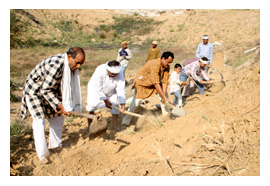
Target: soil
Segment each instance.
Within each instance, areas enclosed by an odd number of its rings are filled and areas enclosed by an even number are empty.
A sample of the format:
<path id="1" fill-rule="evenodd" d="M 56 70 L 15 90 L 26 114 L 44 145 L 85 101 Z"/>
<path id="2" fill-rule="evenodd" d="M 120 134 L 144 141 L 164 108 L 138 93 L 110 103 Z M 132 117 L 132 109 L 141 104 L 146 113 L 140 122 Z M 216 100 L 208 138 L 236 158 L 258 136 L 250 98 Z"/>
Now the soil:
<path id="1" fill-rule="evenodd" d="M 218 53 L 214 56 L 215 60 L 214 66 L 223 74 L 227 85 L 221 90 L 212 92 L 212 88 L 208 88 L 205 95 L 195 94 L 187 98 L 187 103 L 184 107 L 187 116 L 176 118 L 166 118 L 164 122 L 160 117 L 160 112 L 155 105 L 159 102 L 156 95 L 149 98 L 149 102 L 135 112 L 142 114 L 148 113 L 150 119 L 145 122 L 140 130 L 135 132 L 136 117 L 132 121 L 132 125 L 122 132 L 114 133 L 111 129 L 111 115 L 107 109 L 101 110 L 104 117 L 108 118 L 109 128 L 106 133 L 90 141 L 86 130 L 87 122 L 86 118 L 77 118 L 70 122 L 65 122 L 63 130 L 63 144 L 64 148 L 58 151 L 51 151 L 50 164 L 40 165 L 35 150 L 34 144 L 31 136 L 11 136 L 11 159 L 13 166 L 10 170 L 12 175 L 107 175 L 157 176 L 182 175 L 212 175 L 216 174 L 227 175 L 260 175 L 260 74 L 259 62 L 257 58 L 238 68 L 235 72 L 224 66 L 223 53 Z M 220 79 L 219 73 L 213 73 L 211 78 Z M 83 86 L 83 98 L 87 95 Z"/>
<path id="2" fill-rule="evenodd" d="M 131 126 L 121 132 L 112 132 L 112 118 L 110 112 L 106 109 L 101 109 L 102 115 L 108 119 L 108 131 L 93 140 L 89 140 L 87 131 L 83 130 L 87 127 L 87 118 L 77 118 L 70 122 L 65 121 L 63 129 L 63 148 L 58 150 L 52 150 L 49 160 L 49 164 L 40 164 L 36 153 L 32 135 L 22 136 L 10 136 L 10 159 L 12 163 L 10 170 L 10 175 L 60 176 L 162 176 L 221 175 L 260 176 L 260 54 L 257 49 L 253 58 L 248 59 L 248 61 L 234 70 L 224 64 L 224 52 L 215 52 L 213 68 L 218 69 L 210 77 L 216 80 L 221 80 L 220 72 L 224 75 L 225 85 L 218 83 L 206 89 L 206 94 L 199 95 L 197 89 L 194 95 L 188 97 L 184 108 L 186 113 L 185 117 L 160 117 L 161 112 L 156 106 L 159 102 L 159 98 L 155 95 L 149 98 L 147 103 L 135 111 L 140 114 L 147 115 L 148 119 L 143 123 L 140 130 L 134 131 L 137 118 L 133 118 Z M 133 71 L 126 70 L 128 83 L 136 75 Z M 82 92 L 83 102 L 86 103 L 87 88 L 83 85 Z M 126 89 L 129 96 L 131 84 Z M 31 117 L 26 121 L 31 125 Z M 46 131 L 47 137 L 49 132 L 47 124 Z M 15 108 L 16 104 L 11 104 L 11 108 Z M 120 114 L 119 125 L 123 116 Z M 175 99 L 170 94 L 170 100 Z"/>

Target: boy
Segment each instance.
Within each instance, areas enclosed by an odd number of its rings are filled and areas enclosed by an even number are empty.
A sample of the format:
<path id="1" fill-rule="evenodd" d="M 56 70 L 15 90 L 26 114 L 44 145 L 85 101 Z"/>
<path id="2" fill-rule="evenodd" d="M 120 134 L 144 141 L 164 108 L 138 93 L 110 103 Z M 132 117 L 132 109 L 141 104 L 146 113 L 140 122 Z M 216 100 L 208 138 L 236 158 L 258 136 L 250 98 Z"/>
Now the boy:
<path id="1" fill-rule="evenodd" d="M 182 67 L 178 62 L 176 65 L 175 63 L 174 70 L 171 75 L 170 90 L 170 94 L 175 96 L 173 103 L 174 104 L 179 105 L 177 106 L 182 107 L 182 97 L 180 87 L 181 85 L 185 85 L 187 83 L 185 82 L 180 81 L 180 72 L 182 68 Z"/>

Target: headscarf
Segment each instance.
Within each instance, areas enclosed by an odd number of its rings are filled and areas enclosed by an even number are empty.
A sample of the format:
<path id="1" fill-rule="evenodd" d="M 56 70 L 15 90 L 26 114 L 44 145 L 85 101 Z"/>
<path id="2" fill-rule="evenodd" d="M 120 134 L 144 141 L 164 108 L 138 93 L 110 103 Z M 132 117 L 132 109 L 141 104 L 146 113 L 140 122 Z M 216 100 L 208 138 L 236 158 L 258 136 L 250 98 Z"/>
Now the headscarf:
<path id="1" fill-rule="evenodd" d="M 108 61 L 106 64 L 106 69 L 112 73 L 116 74 L 120 73 L 120 72 L 122 68 L 121 63 L 120 65 L 120 62 L 118 66 L 110 66 L 107 64 L 111 61 Z"/>
<path id="2" fill-rule="evenodd" d="M 210 38 L 206 35 L 202 37 L 204 38 L 202 39 L 208 39 Z"/>
<path id="3" fill-rule="evenodd" d="M 208 60 L 206 61 L 207 60 L 202 60 L 202 58 L 201 58 L 198 60 L 204 64 L 208 64 L 209 61 Z"/>

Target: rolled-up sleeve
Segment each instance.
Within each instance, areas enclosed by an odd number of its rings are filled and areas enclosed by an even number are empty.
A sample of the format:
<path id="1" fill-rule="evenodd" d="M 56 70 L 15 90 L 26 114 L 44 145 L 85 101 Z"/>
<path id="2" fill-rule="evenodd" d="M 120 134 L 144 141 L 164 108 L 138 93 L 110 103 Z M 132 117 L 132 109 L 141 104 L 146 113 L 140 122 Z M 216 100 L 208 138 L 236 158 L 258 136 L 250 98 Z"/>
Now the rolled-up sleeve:
<path id="1" fill-rule="evenodd" d="M 201 74 L 202 74 L 204 79 L 208 81 L 209 79 L 209 78 L 205 70 L 201 70 Z"/>

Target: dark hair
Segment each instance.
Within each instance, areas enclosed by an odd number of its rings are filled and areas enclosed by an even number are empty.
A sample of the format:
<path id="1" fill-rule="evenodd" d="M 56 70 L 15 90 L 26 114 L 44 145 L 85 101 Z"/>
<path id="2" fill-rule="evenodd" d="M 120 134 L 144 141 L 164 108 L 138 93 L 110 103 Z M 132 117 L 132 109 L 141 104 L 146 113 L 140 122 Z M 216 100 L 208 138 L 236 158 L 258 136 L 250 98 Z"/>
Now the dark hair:
<path id="1" fill-rule="evenodd" d="M 78 53 L 82 53 L 85 57 L 85 53 L 84 50 L 80 47 L 72 47 L 74 48 L 70 48 L 67 52 L 67 55 L 71 54 L 72 58 L 75 59 L 77 54 Z"/>
<path id="2" fill-rule="evenodd" d="M 108 62 L 108 66 L 119 66 L 120 63 L 119 62 L 115 60 L 112 60 Z"/>
<path id="3" fill-rule="evenodd" d="M 174 67 L 174 68 L 178 68 L 181 67 L 182 68 L 181 64 L 177 63 L 176 63 Z"/>
<path id="4" fill-rule="evenodd" d="M 167 59 L 171 56 L 173 60 L 174 58 L 174 54 L 172 52 L 166 51 L 168 52 L 165 52 L 162 54 L 161 59 L 164 57 L 166 59 Z"/>
<path id="5" fill-rule="evenodd" d="M 204 61 L 209 61 L 209 59 L 205 57 L 200 58 Z"/>

